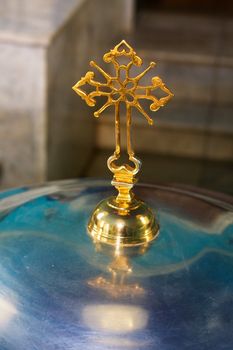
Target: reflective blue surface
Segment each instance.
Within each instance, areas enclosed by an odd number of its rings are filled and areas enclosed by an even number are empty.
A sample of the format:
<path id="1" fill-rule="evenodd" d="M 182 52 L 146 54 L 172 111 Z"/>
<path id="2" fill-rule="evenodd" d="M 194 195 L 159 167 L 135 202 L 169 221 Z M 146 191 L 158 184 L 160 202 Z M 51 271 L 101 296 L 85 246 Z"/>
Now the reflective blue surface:
<path id="1" fill-rule="evenodd" d="M 105 254 L 94 245 L 86 232 L 86 225 L 91 212 L 100 200 L 112 194 L 112 188 L 104 182 L 76 181 L 65 181 L 30 189 L 25 188 L 2 193 L 0 197 L 0 350 L 35 350 L 121 349 L 176 350 L 233 349 L 233 217 L 231 205 L 211 198 L 181 190 L 158 186 L 137 186 L 138 196 L 149 203 L 158 216 L 161 228 L 160 236 L 145 253 L 128 259 L 132 270 L 127 276 L 119 288 L 118 281 L 113 282 L 109 267 L 114 259 L 110 254 Z"/>

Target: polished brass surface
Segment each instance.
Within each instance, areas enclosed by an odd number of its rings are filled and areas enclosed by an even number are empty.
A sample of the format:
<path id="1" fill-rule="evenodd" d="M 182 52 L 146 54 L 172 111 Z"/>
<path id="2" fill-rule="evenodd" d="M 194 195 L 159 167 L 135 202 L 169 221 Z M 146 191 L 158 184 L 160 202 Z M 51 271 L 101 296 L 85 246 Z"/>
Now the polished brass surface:
<path id="1" fill-rule="evenodd" d="M 115 197 L 111 197 L 104 200 L 97 205 L 89 222 L 88 229 L 93 238 L 96 242 L 100 241 L 105 243 L 114 245 L 116 254 L 120 253 L 122 244 L 123 246 L 140 245 L 149 242 L 156 237 L 159 231 L 159 227 L 152 212 L 146 204 L 139 200 L 132 201 L 130 208 L 119 208 Z"/>
<path id="2" fill-rule="evenodd" d="M 98 110 L 93 115 L 98 118 L 104 110 L 113 105 L 115 108 L 115 151 L 109 158 L 107 162 L 108 167 L 113 174 L 112 185 L 117 189 L 118 193 L 117 197 L 107 199 L 101 202 L 95 210 L 90 220 L 88 227 L 89 232 L 94 240 L 114 245 L 117 252 L 118 246 L 133 246 L 143 244 L 152 240 L 158 235 L 158 225 L 153 214 L 148 206 L 140 200 L 135 199 L 132 189 L 136 181 L 136 176 L 140 169 L 141 165 L 140 159 L 136 158 L 132 145 L 131 136 L 132 108 L 136 108 L 148 122 L 152 126 L 153 121 L 142 106 L 140 101 L 145 99 L 151 101 L 150 110 L 154 112 L 167 103 L 173 95 L 159 76 L 152 77 L 150 85 L 141 85 L 140 82 L 147 72 L 155 66 L 155 62 L 151 62 L 147 68 L 134 77 L 130 75 L 132 66 L 140 67 L 143 62 L 130 45 L 124 39 L 121 42 L 103 56 L 104 61 L 113 65 L 115 72 L 113 76 L 106 72 L 95 62 L 91 60 L 90 65 L 96 69 L 103 77 L 105 82 L 96 81 L 94 72 L 89 71 L 73 86 L 73 90 L 90 106 L 95 106 L 97 97 L 103 96 L 107 98 L 106 103 Z M 119 165 L 115 162 L 120 159 L 121 154 L 120 107 L 121 103 L 125 103 L 126 109 L 127 147 L 128 163 Z M 160 97 L 156 97 L 153 93 L 157 89 L 161 90 L 164 96 Z M 94 91 L 86 92 L 83 88 L 86 84 L 94 88 Z"/>

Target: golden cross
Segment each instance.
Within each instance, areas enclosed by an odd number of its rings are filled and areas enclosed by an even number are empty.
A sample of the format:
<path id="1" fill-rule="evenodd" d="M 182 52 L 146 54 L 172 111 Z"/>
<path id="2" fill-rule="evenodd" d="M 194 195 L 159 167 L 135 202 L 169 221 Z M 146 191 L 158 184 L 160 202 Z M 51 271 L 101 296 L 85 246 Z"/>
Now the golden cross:
<path id="1" fill-rule="evenodd" d="M 95 80 L 95 72 L 89 71 L 73 86 L 73 90 L 84 99 L 89 106 L 96 106 L 96 97 L 103 96 L 107 97 L 106 103 L 98 110 L 93 115 L 98 118 L 104 110 L 113 105 L 115 108 L 115 149 L 114 153 L 108 160 L 108 167 L 114 173 L 116 182 L 125 182 L 132 183 L 134 175 L 140 170 L 140 161 L 134 155 L 131 140 L 131 113 L 134 106 L 146 119 L 151 126 L 153 121 L 142 106 L 140 100 L 146 99 L 151 101 L 150 110 L 154 112 L 167 103 L 171 99 L 173 95 L 170 90 L 166 87 L 161 78 L 157 76 L 153 77 L 150 84 L 145 86 L 140 85 L 140 81 L 147 72 L 155 66 L 155 62 L 151 62 L 147 68 L 135 77 L 130 77 L 130 71 L 133 66 L 139 67 L 143 64 L 142 60 L 125 40 L 123 40 L 103 56 L 103 60 L 107 63 L 112 63 L 115 69 L 115 75 L 112 76 L 103 70 L 98 64 L 93 61 L 90 62 L 91 67 L 95 68 L 103 75 L 105 82 L 103 83 Z M 119 107 L 121 102 L 125 102 L 126 108 L 127 147 L 128 159 L 133 162 L 135 167 L 130 166 L 127 164 L 119 166 L 114 163 L 120 157 L 121 149 L 120 120 L 120 112 Z M 86 84 L 95 88 L 93 92 L 87 93 L 80 88 Z M 167 95 L 159 98 L 152 94 L 157 89 L 161 90 Z M 121 57 L 126 59 L 130 62 L 122 64 L 120 61 Z"/>

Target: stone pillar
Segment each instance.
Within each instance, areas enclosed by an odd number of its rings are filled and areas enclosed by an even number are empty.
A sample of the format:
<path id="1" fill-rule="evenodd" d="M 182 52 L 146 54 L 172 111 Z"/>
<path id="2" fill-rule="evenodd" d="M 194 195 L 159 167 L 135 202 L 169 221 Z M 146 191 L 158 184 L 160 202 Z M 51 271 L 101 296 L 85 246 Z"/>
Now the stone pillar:
<path id="1" fill-rule="evenodd" d="M 63 178 L 78 176 L 86 166 L 93 148 L 95 141 L 94 119 L 90 110 L 75 94 L 71 89 L 72 85 L 88 70 L 88 63 L 91 58 L 98 58 L 99 62 L 104 49 L 114 44 L 126 29 L 125 19 L 123 15 L 127 0 L 111 0 L 111 7 L 108 0 L 75 0 L 69 1 L 60 0 L 47 2 L 42 0 L 22 0 L 19 5 L 18 0 L 10 0 L 4 4 L 1 15 L 0 40 L 0 68 L 1 72 L 0 89 L 0 163 L 2 171 L 1 186 L 6 187 L 28 184 Z"/>

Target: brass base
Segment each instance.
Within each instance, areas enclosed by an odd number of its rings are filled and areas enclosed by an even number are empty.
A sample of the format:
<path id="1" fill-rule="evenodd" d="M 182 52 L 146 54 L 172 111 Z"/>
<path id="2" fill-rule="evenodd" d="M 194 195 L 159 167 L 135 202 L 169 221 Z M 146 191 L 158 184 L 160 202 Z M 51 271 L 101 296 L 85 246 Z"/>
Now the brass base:
<path id="1" fill-rule="evenodd" d="M 134 199 L 128 205 L 123 206 L 117 202 L 115 197 L 109 197 L 98 204 L 91 217 L 88 226 L 88 230 L 95 242 L 110 244 L 115 246 L 116 250 L 122 247 L 131 247 L 141 245 L 148 243 L 157 237 L 159 233 L 159 226 L 154 215 L 148 205 L 141 201 Z"/>

